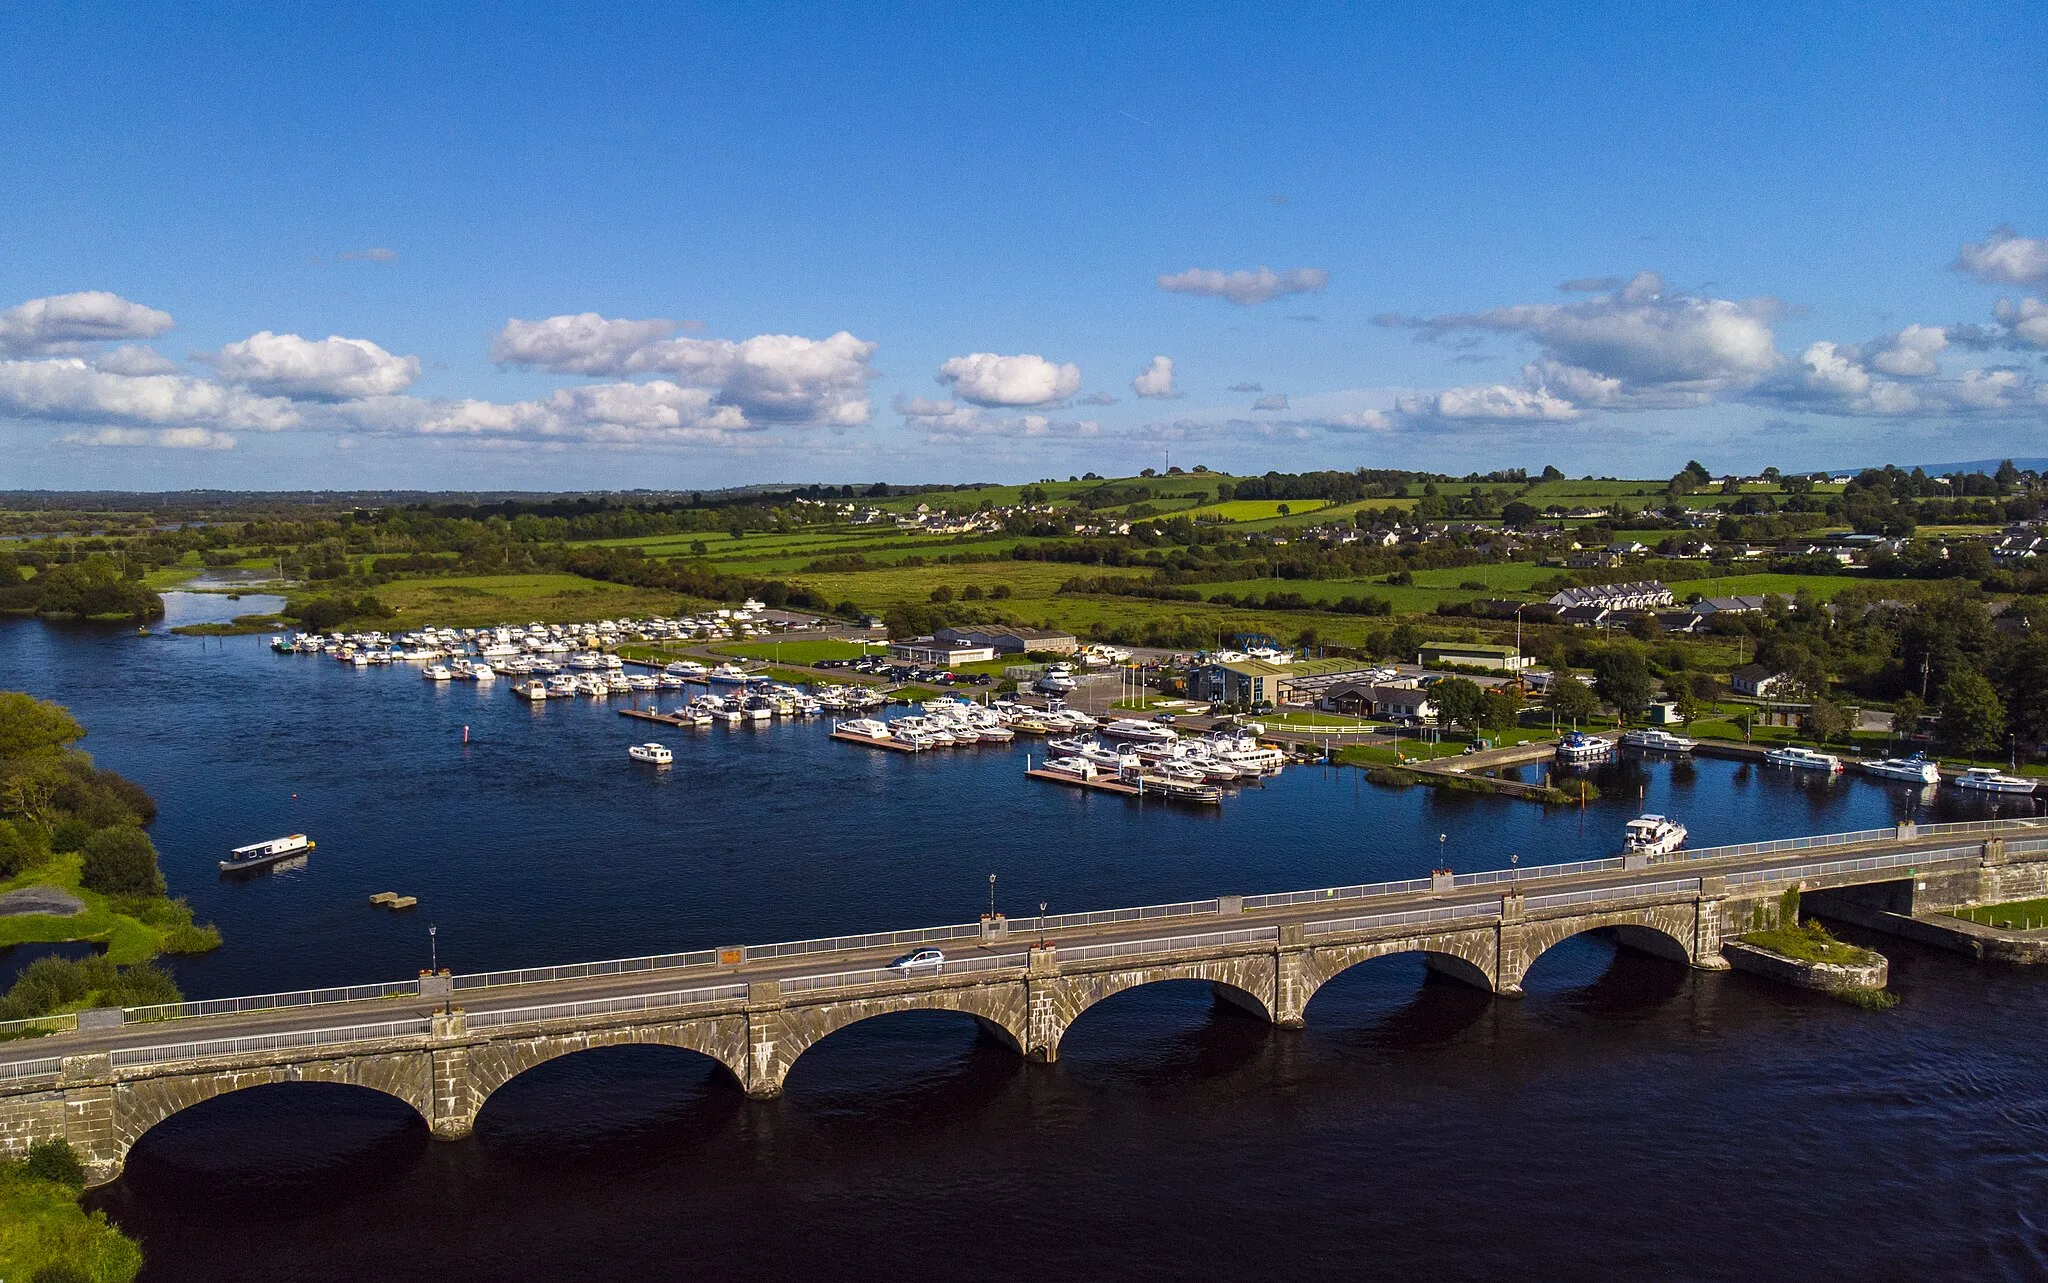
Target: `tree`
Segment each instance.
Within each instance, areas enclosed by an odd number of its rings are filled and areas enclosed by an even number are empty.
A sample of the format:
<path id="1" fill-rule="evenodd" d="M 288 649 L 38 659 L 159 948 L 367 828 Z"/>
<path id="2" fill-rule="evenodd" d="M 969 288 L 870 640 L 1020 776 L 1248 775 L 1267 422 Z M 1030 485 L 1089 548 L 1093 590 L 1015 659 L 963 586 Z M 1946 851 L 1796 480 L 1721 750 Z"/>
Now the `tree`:
<path id="1" fill-rule="evenodd" d="M 1474 681 L 1460 677 L 1451 677 L 1435 684 L 1430 690 L 1430 699 L 1436 706 L 1439 725 L 1446 728 L 1458 723 L 1478 730 L 1483 710 L 1484 693 Z"/>
<path id="2" fill-rule="evenodd" d="M 1895 701 L 1892 726 L 1894 736 L 1909 737 L 1915 734 L 1926 712 L 1924 703 L 1918 696 L 1909 693 Z"/>
<path id="3" fill-rule="evenodd" d="M 1823 698 L 1815 698 L 1810 704 L 1802 719 L 1803 728 L 1820 744 L 1844 737 L 1850 729 L 1850 711 L 1838 702 Z"/>
<path id="4" fill-rule="evenodd" d="M 63 749 L 85 735 L 85 730 L 62 706 L 18 692 L 0 693 L 0 760 L 47 754 Z"/>
<path id="5" fill-rule="evenodd" d="M 1943 685 L 1939 705 L 1939 737 L 1943 746 L 1951 751 L 1975 756 L 1978 752 L 1996 748 L 2004 728 L 2005 710 L 1994 689 L 1984 677 L 1970 669 L 1959 669 Z"/>
<path id="6" fill-rule="evenodd" d="M 81 885 L 104 894 L 159 896 L 165 892 L 165 884 L 157 862 L 157 853 L 148 836 L 136 827 L 120 826 L 98 830 L 85 843 Z"/>
<path id="7" fill-rule="evenodd" d="M 1701 711 L 1699 698 L 1690 682 L 1680 682 L 1675 693 L 1675 707 L 1678 718 L 1683 723 L 1689 723 L 1696 719 Z"/>
<path id="8" fill-rule="evenodd" d="M 1533 505 L 1521 500 L 1508 502 L 1501 510 L 1501 517 L 1505 526 L 1517 528 L 1524 528 L 1535 523 L 1541 515 Z"/>
<path id="9" fill-rule="evenodd" d="M 1652 678 L 1643 653 L 1631 646 L 1618 645 L 1607 648 L 1596 660 L 1594 667 L 1595 679 L 1594 688 L 1603 700 L 1615 707 L 1625 719 L 1636 720 L 1647 709 L 1653 694 Z"/>
<path id="10" fill-rule="evenodd" d="M 1591 716 L 1597 711 L 1598 703 L 1595 693 L 1576 676 L 1560 670 L 1550 686 L 1548 697 L 1550 707 L 1558 719 L 1575 724 Z"/>
<path id="11" fill-rule="evenodd" d="M 1496 731 L 1507 731 L 1516 727 L 1525 704 L 1525 700 L 1519 686 L 1508 685 L 1487 690 L 1483 696 L 1480 721 L 1488 729 Z"/>

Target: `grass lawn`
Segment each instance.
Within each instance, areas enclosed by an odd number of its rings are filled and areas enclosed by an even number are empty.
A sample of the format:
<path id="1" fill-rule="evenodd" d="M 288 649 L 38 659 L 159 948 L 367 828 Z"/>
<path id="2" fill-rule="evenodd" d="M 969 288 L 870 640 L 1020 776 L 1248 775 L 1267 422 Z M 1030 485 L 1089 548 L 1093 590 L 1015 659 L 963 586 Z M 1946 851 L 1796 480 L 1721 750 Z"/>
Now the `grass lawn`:
<path id="1" fill-rule="evenodd" d="M 533 574 L 454 577 L 398 580 L 375 589 L 376 596 L 398 614 L 381 625 L 392 631 L 424 626 L 471 627 L 539 620 L 546 622 L 580 622 L 622 617 L 673 616 L 684 608 L 684 600 L 675 594 L 593 581 L 572 574 Z"/>
<path id="2" fill-rule="evenodd" d="M 1981 925 L 2017 929 L 2033 929 L 2048 926 L 2048 898 L 2043 898 L 1972 907 L 1953 910 L 1952 915 Z"/>
<path id="3" fill-rule="evenodd" d="M 27 943 L 89 941 L 106 945 L 108 959 L 120 966 L 151 960 L 168 949 L 174 929 L 167 925 L 153 925 L 116 908 L 107 896 L 81 887 L 78 882 L 83 858 L 76 853 L 54 855 L 0 885 L 0 893 L 28 886 L 47 886 L 66 890 L 87 906 L 81 913 L 69 917 L 41 914 L 23 914 L 0 917 L 0 948 Z M 211 938 L 214 945 L 219 944 L 217 933 Z"/>
<path id="4" fill-rule="evenodd" d="M 1330 506 L 1328 501 L 1315 499 L 1273 500 L 1256 499 L 1252 500 L 1235 500 L 1210 504 L 1190 511 L 1187 515 L 1198 518 L 1204 517 L 1217 518 L 1231 522 L 1263 520 L 1283 516 L 1301 516 L 1318 512 Z M 1279 510 L 1283 507 L 1289 509 L 1285 514 Z"/>
<path id="5" fill-rule="evenodd" d="M 781 642 L 763 641 L 718 644 L 710 647 L 719 653 L 753 659 L 776 660 L 805 665 L 814 664 L 821 660 L 855 658 L 876 652 L 857 643 L 831 639 L 815 639 Z"/>
<path id="6" fill-rule="evenodd" d="M 1860 965 L 1870 962 L 1876 955 L 1870 951 L 1835 940 L 1818 922 L 1810 921 L 1803 926 L 1782 927 L 1741 935 L 1740 941 L 1803 962 L 1850 965 Z"/>
<path id="7" fill-rule="evenodd" d="M 0 1163 L 0 1279 L 27 1280 L 44 1276 L 43 1271 L 71 1266 L 71 1272 L 49 1276 L 121 1283 L 133 1279 L 143 1263 L 140 1248 L 106 1220 L 103 1212 L 86 1213 L 79 1204 L 78 1192 L 67 1185 L 29 1177 L 19 1163 Z"/>

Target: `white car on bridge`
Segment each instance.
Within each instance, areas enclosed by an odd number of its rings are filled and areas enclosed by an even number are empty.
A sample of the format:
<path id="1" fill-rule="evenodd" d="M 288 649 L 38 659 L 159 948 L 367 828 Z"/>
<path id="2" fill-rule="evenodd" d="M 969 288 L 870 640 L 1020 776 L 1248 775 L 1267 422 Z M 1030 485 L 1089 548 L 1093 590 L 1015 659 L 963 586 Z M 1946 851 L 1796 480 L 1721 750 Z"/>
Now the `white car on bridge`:
<path id="1" fill-rule="evenodd" d="M 922 949 L 898 958 L 888 964 L 888 968 L 906 972 L 925 970 L 936 971 L 942 969 L 945 963 L 943 952 L 937 949 Z"/>

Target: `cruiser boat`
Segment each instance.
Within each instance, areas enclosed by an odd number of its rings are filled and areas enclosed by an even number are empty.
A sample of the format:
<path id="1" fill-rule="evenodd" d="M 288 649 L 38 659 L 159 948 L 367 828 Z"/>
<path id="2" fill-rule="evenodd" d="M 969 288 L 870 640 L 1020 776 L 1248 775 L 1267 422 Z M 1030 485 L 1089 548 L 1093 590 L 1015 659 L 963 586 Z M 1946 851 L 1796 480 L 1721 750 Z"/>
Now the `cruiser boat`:
<path id="1" fill-rule="evenodd" d="M 1820 771 L 1832 774 L 1841 773 L 1844 769 L 1842 762 L 1836 756 L 1801 747 L 1785 747 L 1768 751 L 1765 755 L 1765 761 L 1770 764 L 1805 770 Z"/>
<path id="2" fill-rule="evenodd" d="M 2036 788 L 2036 781 L 2003 774 L 1991 767 L 1972 767 L 1953 781 L 1955 787 L 1974 791 L 2017 794 L 2032 794 Z"/>
<path id="3" fill-rule="evenodd" d="M 233 871 L 263 866 L 313 849 L 315 844 L 306 834 L 293 834 L 288 836 L 235 848 L 230 851 L 228 859 L 218 861 L 222 871 Z"/>
<path id="4" fill-rule="evenodd" d="M 532 701 L 544 701 L 550 697 L 550 690 L 542 680 L 536 678 L 529 681 L 523 685 L 515 686 L 515 692 L 523 698 Z"/>
<path id="5" fill-rule="evenodd" d="M 919 721 L 913 718 L 903 718 L 889 724 L 891 738 L 900 744 L 915 751 L 938 747 L 943 743 L 950 743 L 950 739 L 942 741 L 935 737 L 922 725 L 906 725 L 905 723 Z"/>
<path id="6" fill-rule="evenodd" d="M 1094 779 L 1099 772 L 1095 764 L 1089 760 L 1076 756 L 1049 759 L 1036 769 L 1051 774 L 1084 781 Z"/>
<path id="7" fill-rule="evenodd" d="M 890 739 L 891 733 L 889 724 L 879 719 L 859 718 L 835 724 L 834 730 L 874 739 Z"/>
<path id="8" fill-rule="evenodd" d="M 670 663 L 664 668 L 664 673 L 688 679 L 702 679 L 708 670 L 705 665 L 691 660 L 679 660 Z"/>
<path id="9" fill-rule="evenodd" d="M 1643 751 L 1683 753 L 1692 751 L 1696 744 L 1692 739 L 1654 728 L 1641 728 L 1625 732 L 1620 738 L 1621 745 Z"/>
<path id="10" fill-rule="evenodd" d="M 1919 784 L 1935 784 L 1941 782 L 1938 765 L 1921 755 L 1916 754 L 1909 757 L 1862 762 L 1859 767 L 1866 773 L 1888 779 L 1901 780 Z"/>
<path id="11" fill-rule="evenodd" d="M 673 757 L 672 751 L 660 743 L 650 742 L 630 746 L 627 751 L 629 758 L 634 761 L 661 766 L 672 765 Z"/>
<path id="12" fill-rule="evenodd" d="M 1613 744 L 1601 737 L 1572 732 L 1563 736 L 1556 751 L 1556 759 L 1561 766 L 1577 766 L 1607 761 L 1613 754 Z"/>
<path id="13" fill-rule="evenodd" d="M 1662 815 L 1645 814 L 1628 823 L 1625 830 L 1624 851 L 1629 854 L 1663 855 L 1679 850 L 1689 834 L 1685 826 Z"/>
<path id="14" fill-rule="evenodd" d="M 1118 719 L 1102 729 L 1102 733 L 1113 738 L 1156 743 L 1174 742 L 1180 737 L 1171 726 L 1135 719 Z"/>
<path id="15" fill-rule="evenodd" d="M 453 680 L 454 672 L 447 666 L 437 663 L 431 663 L 423 670 L 422 675 L 426 680 L 439 682 Z"/>
<path id="16" fill-rule="evenodd" d="M 710 671 L 709 680 L 716 683 L 735 684 L 744 684 L 748 676 L 744 669 L 730 663 L 723 663 Z"/>

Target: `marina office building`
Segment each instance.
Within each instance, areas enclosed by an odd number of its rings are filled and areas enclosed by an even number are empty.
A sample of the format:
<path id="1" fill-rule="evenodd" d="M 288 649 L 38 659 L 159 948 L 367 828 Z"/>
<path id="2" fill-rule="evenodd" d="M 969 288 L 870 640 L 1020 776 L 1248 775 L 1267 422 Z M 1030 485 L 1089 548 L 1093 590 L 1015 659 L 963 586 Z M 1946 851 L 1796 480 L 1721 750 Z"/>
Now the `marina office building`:
<path id="1" fill-rule="evenodd" d="M 1252 705 L 1263 704 L 1317 704 L 1328 686 L 1344 680 L 1361 680 L 1377 666 L 1350 659 L 1304 660 L 1282 664 L 1254 659 L 1208 662 L 1193 670 L 1186 681 L 1190 697 L 1216 702 Z"/>

